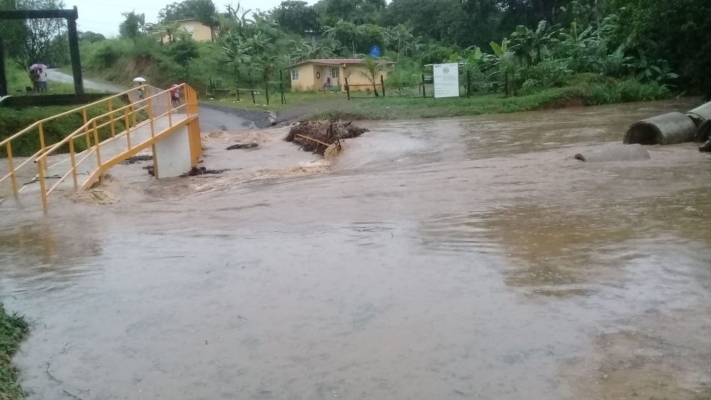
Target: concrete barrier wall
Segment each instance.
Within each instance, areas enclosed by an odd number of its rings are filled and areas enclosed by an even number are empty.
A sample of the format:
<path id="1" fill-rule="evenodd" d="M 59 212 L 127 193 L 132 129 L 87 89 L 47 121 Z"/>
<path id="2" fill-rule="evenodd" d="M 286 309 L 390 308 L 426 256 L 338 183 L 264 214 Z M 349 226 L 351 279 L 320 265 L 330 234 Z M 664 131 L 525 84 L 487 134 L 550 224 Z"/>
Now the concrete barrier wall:
<path id="1" fill-rule="evenodd" d="M 166 138 L 156 143 L 154 155 L 157 168 L 156 178 L 166 178 L 177 177 L 189 171 L 192 167 L 191 156 L 191 146 L 189 134 L 187 125 Z"/>

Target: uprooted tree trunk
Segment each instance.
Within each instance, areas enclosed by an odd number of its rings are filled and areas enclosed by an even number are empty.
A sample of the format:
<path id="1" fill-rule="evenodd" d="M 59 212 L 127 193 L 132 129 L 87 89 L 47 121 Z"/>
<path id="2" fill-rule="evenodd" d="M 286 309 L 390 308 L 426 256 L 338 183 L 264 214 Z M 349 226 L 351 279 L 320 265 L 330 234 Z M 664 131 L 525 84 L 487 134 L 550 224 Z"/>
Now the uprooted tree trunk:
<path id="1" fill-rule="evenodd" d="M 352 121 L 347 122 L 341 121 L 329 121 L 321 120 L 319 121 L 303 121 L 292 127 L 289 133 L 285 139 L 288 142 L 292 142 L 300 146 L 303 150 L 312 152 L 323 155 L 328 146 L 342 139 L 346 139 L 358 137 L 369 130 L 352 125 Z"/>

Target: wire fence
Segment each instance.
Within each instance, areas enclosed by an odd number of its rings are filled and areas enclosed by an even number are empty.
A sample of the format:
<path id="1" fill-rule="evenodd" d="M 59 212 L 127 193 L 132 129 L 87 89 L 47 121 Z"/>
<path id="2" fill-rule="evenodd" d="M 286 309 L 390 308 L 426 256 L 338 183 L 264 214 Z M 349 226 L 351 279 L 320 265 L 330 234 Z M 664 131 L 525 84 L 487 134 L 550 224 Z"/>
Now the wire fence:
<path id="1" fill-rule="evenodd" d="M 358 84 L 352 85 L 348 83 L 348 78 L 345 78 L 345 90 L 348 100 L 354 99 L 365 98 L 372 98 L 371 94 L 377 97 L 386 97 L 386 88 L 383 76 L 381 74 L 380 79 L 380 83 L 373 82 L 366 84 Z"/>
<path id="2" fill-rule="evenodd" d="M 239 88 L 229 88 L 224 86 L 220 80 L 210 80 L 206 95 L 212 99 L 226 98 L 224 97 L 234 96 L 237 101 L 250 101 L 254 104 L 263 104 L 270 105 L 278 96 L 280 104 L 286 104 L 285 87 L 283 80 L 283 71 L 280 71 L 279 77 L 279 81 L 265 81 L 261 87 Z"/>

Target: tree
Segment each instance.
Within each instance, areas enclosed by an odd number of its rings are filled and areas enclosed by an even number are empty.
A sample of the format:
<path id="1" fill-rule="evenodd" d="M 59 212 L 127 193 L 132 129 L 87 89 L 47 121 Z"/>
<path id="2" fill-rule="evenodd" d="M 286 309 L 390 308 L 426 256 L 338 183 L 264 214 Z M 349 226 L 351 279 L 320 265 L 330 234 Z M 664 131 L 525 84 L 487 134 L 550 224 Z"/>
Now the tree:
<path id="1" fill-rule="evenodd" d="M 384 33 L 384 37 L 388 48 L 394 50 L 397 54 L 397 62 L 399 62 L 401 53 L 410 51 L 415 42 L 415 39 L 412 33 L 412 29 L 399 23 L 399 25 L 386 29 Z"/>
<path id="2" fill-rule="evenodd" d="M 119 32 L 122 38 L 134 39 L 143 33 L 145 28 L 145 14 L 138 14 L 134 12 L 136 11 L 132 11 L 128 13 L 122 13 L 125 19 L 119 26 Z"/>
<path id="3" fill-rule="evenodd" d="M 321 26 L 319 19 L 318 13 L 304 1 L 292 0 L 282 1 L 279 7 L 275 8 L 272 12 L 273 16 L 276 21 L 285 31 L 299 34 L 303 34 L 309 32 L 316 32 L 320 30 Z"/>
<path id="4" fill-rule="evenodd" d="M 22 57 L 24 50 L 24 44 L 26 40 L 28 32 L 24 21 L 20 20 L 12 20 L 14 21 L 4 20 L 0 22 L 0 36 L 4 41 L 7 53 L 9 57 L 14 58 Z M 14 11 L 18 9 L 16 0 L 0 0 L 0 10 Z"/>
<path id="5" fill-rule="evenodd" d="M 16 60 L 25 70 L 33 63 L 55 64 L 57 62 L 53 56 L 60 52 L 68 53 L 68 47 L 62 47 L 62 43 L 67 43 L 56 40 L 59 37 L 66 34 L 66 27 L 62 19 L 30 19 L 25 21 L 25 30 L 24 41 L 21 48 L 18 47 L 19 52 L 16 56 Z M 18 0 L 16 4 L 18 9 L 36 10 L 51 9 L 59 9 L 64 8 L 64 2 L 55 0 Z"/>
<path id="6" fill-rule="evenodd" d="M 225 13 L 218 15 L 218 28 L 221 34 L 232 34 L 232 33 L 244 36 L 248 36 L 248 31 L 254 23 L 253 19 L 246 17 L 251 13 L 251 9 L 243 9 L 241 5 L 238 2 L 237 6 L 227 5 Z"/>
<path id="7" fill-rule="evenodd" d="M 515 53 L 509 49 L 508 45 L 509 41 L 505 37 L 500 45 L 495 42 L 491 42 L 490 45 L 494 53 L 488 57 L 490 66 L 494 68 L 492 75 L 496 75 L 504 84 L 504 90 L 506 97 L 513 90 L 514 94 L 517 92 L 514 86 L 515 76 Z"/>
<path id="8" fill-rule="evenodd" d="M 106 40 L 105 36 L 101 34 L 89 31 L 87 32 L 79 32 L 79 40 L 81 41 L 85 41 L 90 43 L 94 43 Z"/>
<path id="9" fill-rule="evenodd" d="M 236 90 L 239 81 L 241 68 L 251 62 L 251 57 L 249 54 L 251 50 L 249 44 L 240 36 L 234 35 L 231 31 L 225 39 L 222 49 L 224 57 L 231 66 L 233 71 L 234 83 Z"/>
<path id="10" fill-rule="evenodd" d="M 515 32 L 511 33 L 511 39 L 512 47 L 518 56 L 526 60 L 527 65 L 531 66 L 536 64 L 543 60 L 543 57 L 550 56 L 549 45 L 559 42 L 556 37 L 559 33 L 559 30 L 552 26 L 545 20 L 539 22 L 537 29 L 534 31 L 522 25 L 517 27 Z"/>
<path id="11" fill-rule="evenodd" d="M 294 43 L 295 50 L 293 56 L 296 61 L 302 61 L 310 59 L 314 59 L 331 58 L 336 56 L 336 52 L 339 46 L 339 43 L 333 39 L 329 38 L 325 38 L 321 40 L 317 40 L 313 38 L 309 40 L 302 39 Z"/>
<path id="12" fill-rule="evenodd" d="M 413 36 L 442 42 L 451 45 L 466 47 L 473 45 L 483 46 L 493 40 L 499 40 L 503 36 L 498 24 L 503 11 L 496 0 L 391 0 L 384 13 L 382 24 L 386 26 L 406 25 L 412 28 Z M 512 30 L 505 30 L 506 35 Z"/>
<path id="13" fill-rule="evenodd" d="M 325 28 L 324 35 L 329 38 L 337 40 L 345 45 L 349 45 L 353 55 L 357 54 L 356 49 L 356 43 L 362 35 L 364 31 L 364 27 L 342 19 L 332 26 L 326 26 Z"/>
<path id="14" fill-rule="evenodd" d="M 185 69 L 185 79 L 187 82 L 189 75 L 189 65 L 192 60 L 199 57 L 198 44 L 187 35 L 182 38 L 171 46 L 170 51 L 171 58 L 179 65 Z"/>
<path id="15" fill-rule="evenodd" d="M 320 14 L 323 22 L 328 25 L 334 25 L 336 21 L 341 20 L 358 24 L 375 23 L 379 18 L 378 14 L 386 7 L 385 0 L 320 0 L 313 8 Z"/>
<path id="16" fill-rule="evenodd" d="M 711 99 L 711 25 L 711 3 L 707 0 L 611 0 L 612 11 L 618 15 L 620 20 L 625 22 L 618 25 L 617 32 L 613 32 L 613 46 L 623 41 L 628 41 L 628 54 L 639 54 L 640 49 L 644 53 L 646 58 L 654 60 L 664 59 L 669 60 L 671 69 L 679 73 L 681 83 L 692 92 L 703 94 Z"/>

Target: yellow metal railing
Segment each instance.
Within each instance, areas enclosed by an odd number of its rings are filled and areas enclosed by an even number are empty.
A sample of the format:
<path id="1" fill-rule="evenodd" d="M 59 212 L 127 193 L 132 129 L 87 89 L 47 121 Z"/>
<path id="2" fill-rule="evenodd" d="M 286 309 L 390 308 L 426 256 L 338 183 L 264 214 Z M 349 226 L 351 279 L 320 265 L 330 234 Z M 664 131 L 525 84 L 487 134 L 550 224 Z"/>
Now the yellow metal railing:
<path id="1" fill-rule="evenodd" d="M 187 126 L 190 140 L 191 162 L 194 166 L 201 154 L 199 123 L 197 119 L 198 109 L 197 92 L 185 83 L 174 89 L 184 93 L 185 102 L 173 108 L 170 90 L 161 91 L 148 86 L 148 96 L 135 99 L 132 104 L 121 107 L 86 121 L 83 125 L 54 145 L 47 147 L 36 155 L 37 168 L 43 207 L 46 211 L 48 205 L 48 196 L 53 192 L 71 175 L 74 189 L 86 189 L 99 180 L 104 172 L 129 157 L 153 145 L 164 137 L 173 133 L 178 129 Z M 69 161 L 69 166 L 64 174 L 58 177 L 58 181 L 48 188 L 46 182 L 47 158 L 58 152 L 63 146 L 68 146 L 68 158 L 52 165 L 55 166 Z M 126 147 L 120 146 L 120 153 L 107 157 L 102 157 L 102 146 L 114 141 L 125 138 Z M 85 181 L 80 186 L 77 167 L 93 156 L 97 159 Z M 150 137 L 137 143 L 132 141 L 132 133 L 135 139 L 136 131 L 150 129 Z M 76 154 L 76 139 L 86 141 L 86 151 Z M 167 127 L 157 131 L 156 121 L 167 118 Z M 155 175 L 158 176 L 156 157 L 154 151 L 154 161 Z M 126 129 L 116 129 L 119 123 Z M 139 122 L 144 116 L 145 120 Z"/>
<path id="2" fill-rule="evenodd" d="M 146 90 L 146 85 L 126 91 L 100 100 L 38 121 L 25 128 L 0 142 L 0 150 L 4 149 L 7 155 L 8 171 L 5 175 L 0 176 L 0 184 L 10 179 L 14 195 L 17 196 L 21 189 L 18 186 L 17 177 L 19 171 L 37 160 L 37 158 L 46 151 L 47 147 L 44 128 L 46 127 L 48 122 L 64 117 L 72 115 L 81 114 L 85 125 L 88 121 L 88 117 L 87 110 L 92 107 L 107 104 L 110 112 L 113 107 L 114 100 L 120 99 L 125 96 L 135 95 L 142 91 Z M 35 153 L 28 157 L 23 161 L 16 165 L 13 153 L 13 144 L 26 138 L 34 133 L 37 134 L 39 139 L 40 149 Z"/>

